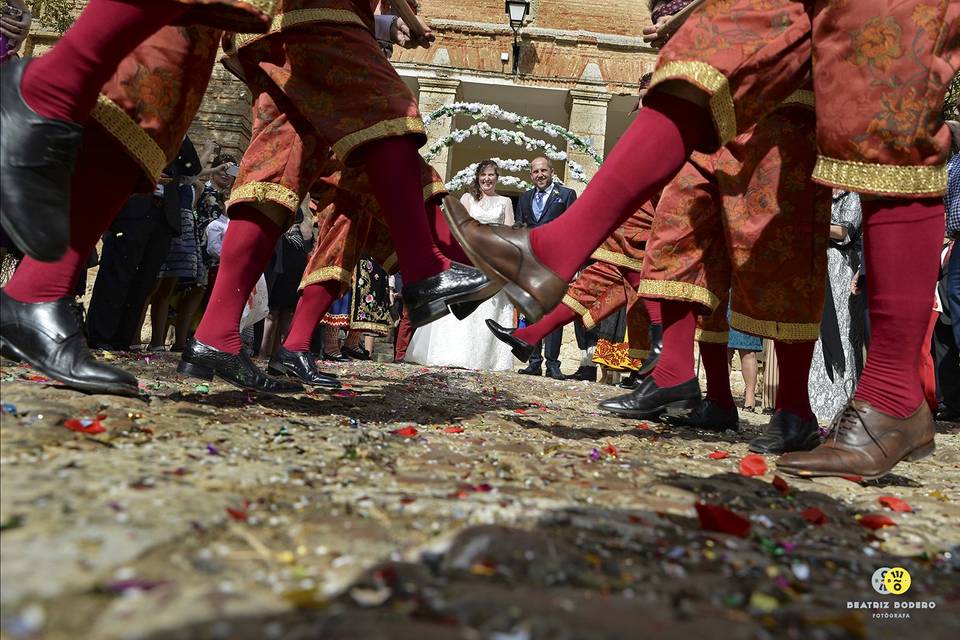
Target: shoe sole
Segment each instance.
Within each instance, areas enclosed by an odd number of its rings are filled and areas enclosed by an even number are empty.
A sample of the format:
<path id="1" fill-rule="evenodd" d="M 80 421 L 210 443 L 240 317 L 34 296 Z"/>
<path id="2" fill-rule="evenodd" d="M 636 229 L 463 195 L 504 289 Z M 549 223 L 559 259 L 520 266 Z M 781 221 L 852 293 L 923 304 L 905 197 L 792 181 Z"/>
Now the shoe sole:
<path id="1" fill-rule="evenodd" d="M 671 411 L 690 410 L 696 407 L 701 400 L 698 398 L 694 399 L 675 401 L 661 406 L 654 410 L 643 411 L 637 410 L 616 410 L 601 406 L 599 407 L 603 410 L 618 416 L 634 419 L 656 419 L 666 413 Z"/>
<path id="2" fill-rule="evenodd" d="M 440 207 L 452 233 L 475 267 L 481 270 L 492 280 L 500 284 L 504 292 L 520 309 L 530 324 L 537 322 L 546 314 L 542 305 L 523 289 L 497 270 L 482 257 L 471 249 L 455 220 L 445 207 Z"/>
<path id="3" fill-rule="evenodd" d="M 501 286 L 491 281 L 491 283 L 473 291 L 434 300 L 409 310 L 410 323 L 413 328 L 419 328 L 427 325 L 451 313 L 450 306 L 470 302 L 485 301 L 494 295 L 500 290 Z"/>
<path id="4" fill-rule="evenodd" d="M 299 383 L 310 386 L 335 390 L 342 388 L 342 385 L 336 381 L 331 381 L 335 386 L 329 384 L 325 384 L 303 380 L 297 373 L 285 366 L 280 367 L 270 364 L 267 369 L 268 373 L 272 374 L 276 377 L 287 377 L 296 379 Z"/>
<path id="5" fill-rule="evenodd" d="M 932 441 L 916 448 L 907 454 L 898 462 L 882 473 L 870 475 L 863 475 L 851 473 L 844 474 L 838 473 L 829 473 L 790 468 L 778 465 L 778 469 L 795 476 L 807 478 L 820 477 L 836 477 L 846 475 L 854 476 L 858 475 L 865 480 L 874 480 L 888 475 L 899 463 L 904 461 L 915 462 L 930 456 L 935 452 L 935 442 Z"/>
<path id="6" fill-rule="evenodd" d="M 177 372 L 191 377 L 207 381 L 211 381 L 216 377 L 237 388 L 246 391 L 251 391 L 273 395 L 283 395 L 302 392 L 302 389 L 286 391 L 274 391 L 241 385 L 221 375 L 216 374 L 214 370 L 207 366 L 189 362 L 181 359 L 177 366 Z"/>
<path id="7" fill-rule="evenodd" d="M 19 362 L 26 362 L 45 375 L 64 384 L 70 388 L 92 394 L 104 394 L 131 397 L 139 397 L 139 387 L 104 385 L 98 385 L 60 375 L 45 369 L 40 363 L 4 339 L 0 338 L 0 355 Z"/>
<path id="8" fill-rule="evenodd" d="M 791 449 L 775 449 L 755 446 L 751 444 L 748 444 L 748 450 L 755 453 L 771 455 L 782 455 L 786 453 L 793 452 L 811 451 L 819 446 L 823 442 L 818 435 L 817 437 L 809 442 L 803 447 Z"/>

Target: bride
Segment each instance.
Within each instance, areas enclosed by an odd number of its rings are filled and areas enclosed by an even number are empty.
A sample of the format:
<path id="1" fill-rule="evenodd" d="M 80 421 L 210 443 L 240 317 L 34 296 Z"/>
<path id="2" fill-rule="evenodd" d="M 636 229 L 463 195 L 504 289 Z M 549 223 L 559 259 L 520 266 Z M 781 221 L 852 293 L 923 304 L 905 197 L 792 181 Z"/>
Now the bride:
<path id="1" fill-rule="evenodd" d="M 509 346 L 495 338 L 485 325 L 485 320 L 491 319 L 505 326 L 514 326 L 514 309 L 503 292 L 484 302 L 464 321 L 459 321 L 451 314 L 415 331 L 404 361 L 426 365 L 459 367 L 471 369 L 497 371 L 511 369 L 514 365 L 514 359 Z M 479 163 L 470 191 L 462 196 L 461 201 L 472 217 L 485 224 L 495 223 L 507 225 L 514 225 L 513 203 L 509 198 L 495 194 L 499 175 L 496 163 L 490 160 L 485 160 Z"/>

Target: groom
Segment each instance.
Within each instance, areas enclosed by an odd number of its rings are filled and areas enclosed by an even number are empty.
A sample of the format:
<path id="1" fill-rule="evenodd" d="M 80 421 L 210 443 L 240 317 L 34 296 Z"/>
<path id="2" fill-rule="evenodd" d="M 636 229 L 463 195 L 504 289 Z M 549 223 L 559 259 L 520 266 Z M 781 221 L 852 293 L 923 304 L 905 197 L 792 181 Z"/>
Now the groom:
<path id="1" fill-rule="evenodd" d="M 573 204 L 577 196 L 575 191 L 554 181 L 554 171 L 551 161 L 544 157 L 537 157 L 531 163 L 531 177 L 535 187 L 519 195 L 516 219 L 518 224 L 533 228 L 549 222 L 559 217 Z M 542 375 L 543 350 L 545 345 L 546 359 L 546 376 L 560 380 L 565 379 L 560 369 L 559 357 L 563 328 L 560 327 L 536 344 L 527 367 L 520 369 L 517 373 L 529 375 Z"/>

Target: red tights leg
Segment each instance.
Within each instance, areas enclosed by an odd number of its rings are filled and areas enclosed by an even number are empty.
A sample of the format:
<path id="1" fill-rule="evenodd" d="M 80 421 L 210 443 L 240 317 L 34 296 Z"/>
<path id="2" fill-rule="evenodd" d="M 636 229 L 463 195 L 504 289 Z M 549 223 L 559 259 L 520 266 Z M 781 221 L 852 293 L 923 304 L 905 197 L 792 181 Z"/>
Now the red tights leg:
<path id="1" fill-rule="evenodd" d="M 244 203 L 231 207 L 230 221 L 222 247 L 220 267 L 208 306 L 195 334 L 197 340 L 209 346 L 229 353 L 238 354 L 242 345 L 239 330 L 243 309 L 251 292 L 267 266 L 283 230 L 255 207 Z"/>
<path id="2" fill-rule="evenodd" d="M 663 300 L 660 305 L 663 325 L 663 345 L 662 352 L 652 375 L 658 387 L 663 388 L 679 385 L 695 377 L 694 360 L 694 340 L 696 325 L 696 314 L 697 304 L 692 302 L 671 300 Z"/>
<path id="3" fill-rule="evenodd" d="M 530 232 L 532 248 L 539 259 L 565 281 L 569 281 L 578 269 L 611 233 L 670 180 L 682 166 L 697 144 L 710 129 L 710 118 L 705 110 L 686 100 L 665 94 L 656 94 L 645 99 L 645 106 L 608 156 L 586 190 L 563 216 Z"/>
<path id="4" fill-rule="evenodd" d="M 397 253 L 401 273 L 405 285 L 410 285 L 437 274 L 450 267 L 450 260 L 445 257 L 435 243 L 424 210 L 418 150 L 416 139 L 410 135 L 377 140 L 367 144 L 362 151 L 372 191 L 387 221 Z"/>
<path id="5" fill-rule="evenodd" d="M 426 205 L 426 212 L 429 221 L 434 242 L 444 256 L 453 261 L 472 266 L 472 263 L 451 233 L 438 201 L 429 201 Z"/>
<path id="6" fill-rule="evenodd" d="M 517 330 L 512 335 L 529 344 L 535 344 L 539 342 L 555 330 L 575 320 L 577 316 L 571 309 L 564 304 L 556 305 L 556 307 L 539 321 L 533 324 Z"/>
<path id="7" fill-rule="evenodd" d="M 815 418 L 809 403 L 808 379 L 814 351 L 815 342 L 786 342 L 778 340 L 774 342 L 777 359 L 779 381 L 775 404 L 775 409 L 789 412 L 805 420 L 809 420 Z"/>
<path id="8" fill-rule="evenodd" d="M 944 232 L 944 202 L 938 198 L 918 200 L 863 200 L 865 266 L 871 336 L 867 358 L 855 397 L 868 402 L 879 411 L 897 417 L 906 417 L 913 414 L 924 400 L 919 374 L 921 345 L 929 320 L 938 273 L 940 250 Z"/>
<path id="9" fill-rule="evenodd" d="M 331 305 L 338 298 L 340 291 L 340 281 L 325 281 L 309 285 L 302 290 L 291 324 L 289 331 L 283 345 L 288 351 L 305 352 L 309 351 L 311 339 L 316 327 Z"/>
<path id="10" fill-rule="evenodd" d="M 706 342 L 700 341 L 698 345 L 706 376 L 706 398 L 719 407 L 731 410 L 735 405 L 730 386 L 728 347 L 725 343 Z"/>

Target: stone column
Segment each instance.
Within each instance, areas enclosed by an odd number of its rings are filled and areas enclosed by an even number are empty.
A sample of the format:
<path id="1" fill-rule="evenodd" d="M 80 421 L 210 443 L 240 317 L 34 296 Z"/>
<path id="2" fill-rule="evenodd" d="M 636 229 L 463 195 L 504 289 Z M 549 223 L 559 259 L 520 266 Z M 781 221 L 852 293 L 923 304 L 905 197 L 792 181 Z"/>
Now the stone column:
<path id="1" fill-rule="evenodd" d="M 568 129 L 577 136 L 590 139 L 593 147 L 600 155 L 604 153 L 607 110 L 612 95 L 606 92 L 592 89 L 573 89 L 569 91 L 568 106 L 570 117 Z M 567 156 L 582 166 L 587 177 L 591 177 L 596 173 L 598 166 L 592 157 L 568 143 Z M 577 182 L 567 177 L 565 185 L 581 193 L 585 187 L 584 183 Z"/>
<path id="2" fill-rule="evenodd" d="M 441 107 L 449 105 L 457 101 L 461 81 L 444 77 L 424 77 L 419 79 L 419 107 L 422 114 L 426 115 Z M 428 142 L 424 150 L 430 147 L 439 139 L 449 134 L 452 130 L 453 117 L 433 122 L 427 129 L 428 135 Z M 449 149 L 445 147 L 430 163 L 445 181 L 449 176 Z"/>

